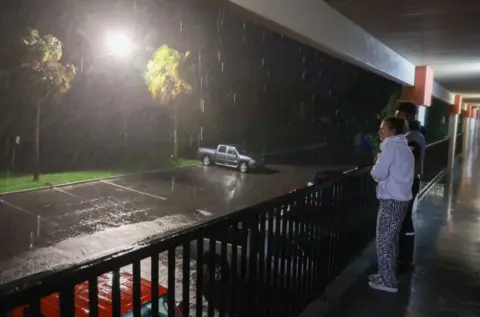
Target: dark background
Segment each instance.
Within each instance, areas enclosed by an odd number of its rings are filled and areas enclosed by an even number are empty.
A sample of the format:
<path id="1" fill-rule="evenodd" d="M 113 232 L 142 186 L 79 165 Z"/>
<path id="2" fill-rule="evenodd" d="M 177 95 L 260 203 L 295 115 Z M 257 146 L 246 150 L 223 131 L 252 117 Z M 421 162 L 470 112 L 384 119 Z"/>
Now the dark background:
<path id="1" fill-rule="evenodd" d="M 25 26 L 38 28 L 41 33 L 51 33 L 64 42 L 64 60 L 79 67 L 82 55 L 84 60 L 84 73 L 78 73 L 71 90 L 61 101 L 42 108 L 41 159 L 43 172 L 90 168 L 103 168 L 143 159 L 165 157 L 171 152 L 171 123 L 169 110 L 153 103 L 143 81 L 141 69 L 153 52 L 144 50 L 135 55 L 130 63 L 117 64 L 104 55 L 102 44 L 102 30 L 127 25 L 135 29 L 135 39 L 143 47 L 152 49 L 164 44 L 183 52 L 189 50 L 196 61 L 196 77 L 190 79 L 195 90 L 182 104 L 180 135 L 181 154 L 186 157 L 195 153 L 200 127 L 204 127 L 202 145 L 212 145 L 218 142 L 241 143 L 260 151 L 271 151 L 318 143 L 326 143 L 324 163 L 329 164 L 352 160 L 354 135 L 360 131 L 375 133 L 379 123 L 379 114 L 386 105 L 392 92 L 399 89 L 398 85 L 376 75 L 341 61 L 256 24 L 242 19 L 206 1 L 176 0 L 138 1 L 135 19 L 132 1 L 9 0 L 2 2 L 1 38 L 5 45 Z M 1 167 L 5 168 L 8 161 L 11 139 L 18 134 L 23 139 L 17 150 L 17 171 L 28 171 L 32 163 L 34 108 L 22 99 L 26 87 L 12 76 L 9 89 L 2 89 L 0 101 L 1 112 L 0 133 Z M 2 43 L 1 68 L 9 68 L 15 61 Z M 318 30 L 329 33 L 335 30 Z"/>

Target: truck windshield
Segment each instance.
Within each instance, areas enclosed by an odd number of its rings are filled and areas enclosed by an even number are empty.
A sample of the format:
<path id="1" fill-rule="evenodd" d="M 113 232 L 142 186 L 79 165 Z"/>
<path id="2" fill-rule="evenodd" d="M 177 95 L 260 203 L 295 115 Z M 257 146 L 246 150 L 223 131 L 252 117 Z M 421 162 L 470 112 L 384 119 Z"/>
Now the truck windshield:
<path id="1" fill-rule="evenodd" d="M 158 300 L 159 304 L 159 317 L 168 317 L 168 298 L 167 294 L 163 294 L 165 295 L 160 296 Z M 152 308 L 151 301 L 144 303 L 141 307 L 140 316 L 143 317 L 151 317 L 152 315 Z M 122 315 L 122 317 L 133 317 L 133 310 Z M 175 310 L 175 316 L 177 317 L 181 317 L 177 310 Z"/>

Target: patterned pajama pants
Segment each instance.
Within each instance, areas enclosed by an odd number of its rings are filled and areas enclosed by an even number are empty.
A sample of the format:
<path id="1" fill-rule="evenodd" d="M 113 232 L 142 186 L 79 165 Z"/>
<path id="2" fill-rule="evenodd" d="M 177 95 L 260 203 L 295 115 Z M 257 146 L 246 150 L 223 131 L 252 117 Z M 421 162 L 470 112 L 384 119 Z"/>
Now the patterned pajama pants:
<path id="1" fill-rule="evenodd" d="M 383 200 L 379 200 L 379 209 L 377 221 L 377 230 L 376 237 L 378 261 L 378 273 L 387 287 L 396 287 L 396 276 L 395 272 L 396 264 L 397 247 L 401 226 L 407 212 L 408 211 L 409 201 Z"/>

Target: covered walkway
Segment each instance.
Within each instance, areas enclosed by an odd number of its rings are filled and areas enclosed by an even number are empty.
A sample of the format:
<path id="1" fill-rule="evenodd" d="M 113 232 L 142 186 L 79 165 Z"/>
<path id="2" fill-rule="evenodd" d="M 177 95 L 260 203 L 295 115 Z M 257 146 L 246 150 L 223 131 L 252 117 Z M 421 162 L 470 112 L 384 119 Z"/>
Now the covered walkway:
<path id="1" fill-rule="evenodd" d="M 480 316 L 480 169 L 474 167 L 480 165 L 480 139 L 478 131 L 468 154 L 456 164 L 454 171 L 452 195 L 449 203 L 447 187 L 442 184 L 435 185 L 424 197 L 418 205 L 416 220 L 416 270 L 410 274 L 404 274 L 399 277 L 399 293 L 393 295 L 372 290 L 367 285 L 368 275 L 364 274 L 344 295 L 335 309 L 328 314 L 329 317 L 378 317 L 382 316 L 399 317 L 409 316 L 416 317 L 467 317 Z M 374 273 L 373 267 L 368 273 Z"/>

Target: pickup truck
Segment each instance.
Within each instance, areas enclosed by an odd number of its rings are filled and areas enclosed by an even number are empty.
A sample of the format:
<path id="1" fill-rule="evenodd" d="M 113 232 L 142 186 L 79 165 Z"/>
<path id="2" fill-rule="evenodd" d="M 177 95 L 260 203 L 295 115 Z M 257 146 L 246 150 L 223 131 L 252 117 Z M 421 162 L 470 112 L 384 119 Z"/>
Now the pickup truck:
<path id="1" fill-rule="evenodd" d="M 197 155 L 205 167 L 213 164 L 230 167 L 237 168 L 243 173 L 247 172 L 251 169 L 260 168 L 263 164 L 263 158 L 260 157 L 249 152 L 242 147 L 231 145 L 219 144 L 216 149 L 214 148 L 210 148 L 200 147 L 197 152 Z"/>

